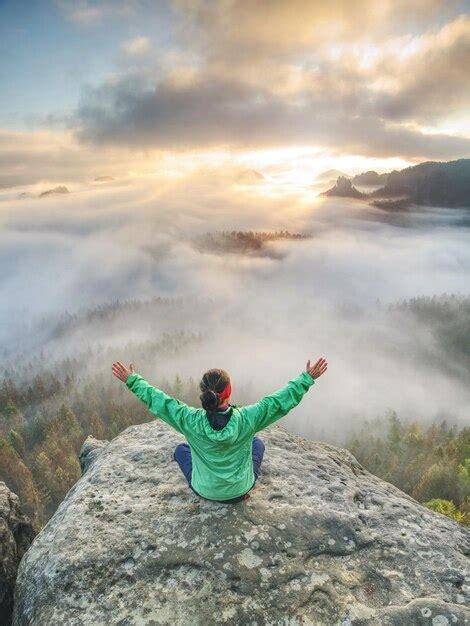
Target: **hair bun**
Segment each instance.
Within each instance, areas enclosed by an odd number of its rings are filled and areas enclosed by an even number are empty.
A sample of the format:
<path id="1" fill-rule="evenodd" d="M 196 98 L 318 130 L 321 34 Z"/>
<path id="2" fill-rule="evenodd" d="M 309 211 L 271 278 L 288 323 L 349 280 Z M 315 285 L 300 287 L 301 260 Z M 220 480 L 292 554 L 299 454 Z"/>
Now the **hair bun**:
<path id="1" fill-rule="evenodd" d="M 199 386 L 200 391 L 202 392 L 200 396 L 201 404 L 206 411 L 215 411 L 221 403 L 221 395 L 224 391 L 230 382 L 230 377 L 225 370 L 217 369 L 210 369 L 203 376 Z"/>
<path id="2" fill-rule="evenodd" d="M 211 389 L 207 389 L 202 393 L 200 397 L 201 403 L 204 409 L 210 411 L 216 410 L 220 402 L 220 398 L 218 393 Z"/>

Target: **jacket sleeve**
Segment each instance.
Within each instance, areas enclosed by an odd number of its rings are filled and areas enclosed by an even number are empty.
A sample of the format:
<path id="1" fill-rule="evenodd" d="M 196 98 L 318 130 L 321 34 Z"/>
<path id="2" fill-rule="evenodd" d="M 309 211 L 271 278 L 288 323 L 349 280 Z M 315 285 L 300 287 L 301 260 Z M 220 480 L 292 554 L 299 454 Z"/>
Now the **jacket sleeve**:
<path id="1" fill-rule="evenodd" d="M 289 381 L 285 387 L 265 397 L 257 403 L 241 408 L 254 433 L 258 432 L 286 415 L 291 410 L 300 403 L 304 395 L 314 383 L 314 379 L 305 370 L 297 377 Z"/>
<path id="2" fill-rule="evenodd" d="M 180 433 L 185 434 L 188 424 L 188 419 L 197 409 L 190 407 L 184 403 L 168 395 L 162 391 L 152 386 L 138 374 L 134 373 L 128 377 L 125 384 L 140 400 L 144 402 L 150 411 L 171 426 Z"/>

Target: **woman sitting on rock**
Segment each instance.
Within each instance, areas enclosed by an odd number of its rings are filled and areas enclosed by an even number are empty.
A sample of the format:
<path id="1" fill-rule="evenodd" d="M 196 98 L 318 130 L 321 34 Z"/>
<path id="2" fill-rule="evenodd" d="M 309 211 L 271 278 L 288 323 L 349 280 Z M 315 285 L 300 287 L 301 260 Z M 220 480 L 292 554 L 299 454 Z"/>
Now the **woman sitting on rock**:
<path id="1" fill-rule="evenodd" d="M 259 475 L 265 447 L 263 441 L 254 434 L 281 418 L 298 405 L 315 380 L 327 370 L 327 361 L 321 357 L 312 367 L 307 361 L 306 370 L 288 382 L 286 386 L 252 405 L 239 407 L 230 403 L 232 391 L 230 377 L 223 369 L 211 369 L 205 373 L 200 383 L 202 409 L 193 408 L 155 388 L 135 372 L 132 363 L 128 370 L 121 362 L 114 362 L 112 372 L 141 400 L 145 403 L 150 411 L 186 437 L 188 443 L 181 443 L 175 448 L 173 459 L 177 461 L 187 480 L 191 489 L 202 498 L 219 502 L 232 503 L 247 498 Z"/>

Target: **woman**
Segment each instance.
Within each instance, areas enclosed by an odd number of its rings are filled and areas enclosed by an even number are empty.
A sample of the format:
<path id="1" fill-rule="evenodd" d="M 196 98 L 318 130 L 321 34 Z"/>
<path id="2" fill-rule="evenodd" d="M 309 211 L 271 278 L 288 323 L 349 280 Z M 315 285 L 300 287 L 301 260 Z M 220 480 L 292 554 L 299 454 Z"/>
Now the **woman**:
<path id="1" fill-rule="evenodd" d="M 193 408 L 155 388 L 135 372 L 132 364 L 127 369 L 121 362 L 115 362 L 112 367 L 113 374 L 119 379 L 141 400 L 146 404 L 149 410 L 186 437 L 188 443 L 178 444 L 172 457 L 177 461 L 193 491 L 202 498 L 219 502 L 231 503 L 246 499 L 260 474 L 260 467 L 264 452 L 264 442 L 254 434 L 281 418 L 297 405 L 316 379 L 327 370 L 327 361 L 321 357 L 312 367 L 307 361 L 306 370 L 288 382 L 286 386 L 252 405 L 239 407 L 231 403 L 231 382 L 227 373 L 220 369 L 212 369 L 205 373 L 200 383 L 202 409 Z"/>

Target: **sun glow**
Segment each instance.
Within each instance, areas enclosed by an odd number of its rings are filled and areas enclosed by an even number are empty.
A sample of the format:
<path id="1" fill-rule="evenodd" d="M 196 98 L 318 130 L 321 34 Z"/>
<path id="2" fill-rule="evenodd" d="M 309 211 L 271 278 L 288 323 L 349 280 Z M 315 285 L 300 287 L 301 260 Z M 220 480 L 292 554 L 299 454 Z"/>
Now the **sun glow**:
<path id="1" fill-rule="evenodd" d="M 411 163 L 401 158 L 379 158 L 356 155 L 337 155 L 324 152 L 321 148 L 309 146 L 300 146 L 291 148 L 265 149 L 239 152 L 227 150 L 195 151 L 159 155 L 156 164 L 156 174 L 174 178 L 181 178 L 206 171 L 228 175 L 233 174 L 235 179 L 241 172 L 254 170 L 264 177 L 258 181 L 250 181 L 250 186 L 254 183 L 265 193 L 280 195 L 291 192 L 295 189 L 308 191 L 315 182 L 316 177 L 325 171 L 334 169 L 352 175 L 369 170 L 384 172 L 408 167 Z"/>

